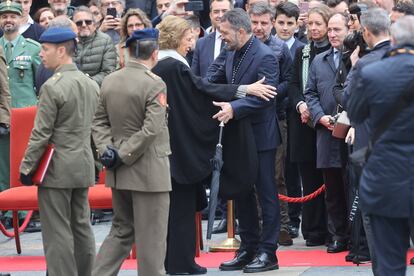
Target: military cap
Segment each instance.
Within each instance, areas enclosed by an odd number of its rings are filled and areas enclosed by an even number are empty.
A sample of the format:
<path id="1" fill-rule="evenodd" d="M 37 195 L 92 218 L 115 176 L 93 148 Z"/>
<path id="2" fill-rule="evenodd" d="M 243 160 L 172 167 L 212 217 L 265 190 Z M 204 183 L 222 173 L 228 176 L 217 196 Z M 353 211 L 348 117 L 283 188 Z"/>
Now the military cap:
<path id="1" fill-rule="evenodd" d="M 13 13 L 17 14 L 21 16 L 22 14 L 22 6 L 18 3 L 8 0 L 1 3 L 0 4 L 0 14 L 9 13 Z"/>
<path id="2" fill-rule="evenodd" d="M 51 43 L 55 44 L 60 43 L 67 41 L 72 40 L 76 38 L 76 34 L 70 28 L 66 27 L 51 27 L 44 31 L 38 40 L 42 43 Z"/>
<path id="3" fill-rule="evenodd" d="M 130 47 L 128 46 L 132 43 L 131 42 L 138 40 L 136 41 L 152 40 L 157 41 L 158 39 L 159 33 L 158 29 L 152 28 L 144 28 L 146 29 L 138 30 L 134 31 L 132 35 L 128 38 L 126 42 L 125 47 Z"/>

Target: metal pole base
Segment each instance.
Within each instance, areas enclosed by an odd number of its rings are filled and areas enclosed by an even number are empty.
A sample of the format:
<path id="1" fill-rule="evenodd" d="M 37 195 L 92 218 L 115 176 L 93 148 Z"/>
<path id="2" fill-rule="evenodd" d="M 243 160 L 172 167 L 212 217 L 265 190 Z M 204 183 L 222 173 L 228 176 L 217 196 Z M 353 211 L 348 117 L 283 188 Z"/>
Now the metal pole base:
<path id="1" fill-rule="evenodd" d="M 240 248 L 240 242 L 238 239 L 234 238 L 227 238 L 227 239 L 223 241 L 220 245 L 214 246 L 209 247 L 209 251 L 212 252 L 233 252 Z"/>

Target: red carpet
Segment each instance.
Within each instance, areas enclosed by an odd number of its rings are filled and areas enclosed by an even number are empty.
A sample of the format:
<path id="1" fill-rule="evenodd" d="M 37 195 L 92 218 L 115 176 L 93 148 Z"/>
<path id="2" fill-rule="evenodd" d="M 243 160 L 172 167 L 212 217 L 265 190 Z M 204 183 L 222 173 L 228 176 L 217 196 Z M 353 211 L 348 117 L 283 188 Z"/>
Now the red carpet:
<path id="1" fill-rule="evenodd" d="M 291 250 L 287 251 L 278 251 L 279 266 L 283 267 L 306 266 L 353 266 L 353 264 L 345 262 L 344 259 L 346 252 L 334 254 L 327 254 L 326 251 L 320 250 L 312 250 L 296 251 Z M 16 256 L 14 257 L 0 257 L 0 271 L 44 271 L 46 268 L 45 260 L 43 256 Z M 233 257 L 234 253 L 202 253 L 200 257 L 195 260 L 201 265 L 210 268 L 217 268 L 222 261 L 229 260 Z M 121 269 L 136 269 L 136 260 L 126 260 Z M 412 257 L 414 257 L 414 250 L 410 250 L 407 257 L 407 261 Z"/>

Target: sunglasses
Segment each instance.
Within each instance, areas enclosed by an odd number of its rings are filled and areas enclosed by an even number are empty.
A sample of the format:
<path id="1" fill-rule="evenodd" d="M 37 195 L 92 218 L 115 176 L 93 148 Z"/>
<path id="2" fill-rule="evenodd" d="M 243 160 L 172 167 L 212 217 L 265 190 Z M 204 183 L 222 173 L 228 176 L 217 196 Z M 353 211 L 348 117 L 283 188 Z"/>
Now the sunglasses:
<path id="1" fill-rule="evenodd" d="M 84 25 L 82 24 L 85 23 L 87 25 L 92 25 L 93 21 L 91 20 L 80 20 L 75 22 L 76 26 L 80 27 Z"/>

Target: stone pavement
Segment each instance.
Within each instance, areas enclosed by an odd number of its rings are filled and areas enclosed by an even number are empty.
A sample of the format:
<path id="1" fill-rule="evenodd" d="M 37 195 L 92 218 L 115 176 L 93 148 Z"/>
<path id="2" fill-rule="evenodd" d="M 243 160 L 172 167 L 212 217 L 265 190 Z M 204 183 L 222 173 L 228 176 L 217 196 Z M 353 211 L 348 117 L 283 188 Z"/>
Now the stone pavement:
<path id="1" fill-rule="evenodd" d="M 256 273 L 251 275 L 260 276 L 274 275 L 285 276 L 295 276 L 299 275 L 310 276 L 347 276 L 351 275 L 362 276 L 373 275 L 370 266 L 352 266 L 350 267 L 282 267 L 278 270 L 264 273 Z M 22 256 L 43 256 L 41 233 L 25 233 L 21 236 L 22 250 Z M 16 256 L 14 239 L 8 239 L 0 233 L 0 257 L 5 256 Z M 107 223 L 100 223 L 93 226 L 96 240 L 97 251 L 109 231 L 110 223 L 106 222 Z M 301 237 L 294 239 L 294 245 L 289 247 L 280 247 L 280 250 L 310 250 L 305 245 L 304 239 Z M 241 271 L 231 272 L 223 272 L 216 269 L 209 269 L 207 275 L 212 276 L 229 276 L 242 275 Z M 44 276 L 46 272 L 24 271 L 19 272 L 12 272 L 11 276 Z M 220 234 L 216 235 L 213 235 L 212 242 L 217 244 L 226 238 L 226 234 Z M 120 276 L 130 276 L 137 275 L 136 271 L 128 270 L 124 270 L 119 273 Z M 414 267 L 408 267 L 407 275 L 414 275 Z M 203 230 L 207 229 L 206 221 L 203 221 Z M 325 247 L 313 247 L 310 249 L 325 249 Z M 3 272 L 0 266 L 0 273 Z M 202 236 L 205 237 L 205 231 Z"/>

